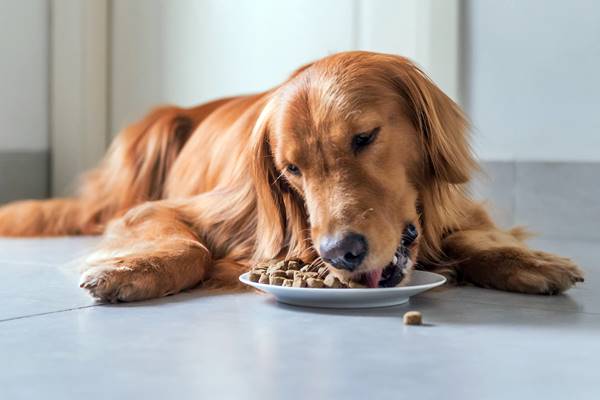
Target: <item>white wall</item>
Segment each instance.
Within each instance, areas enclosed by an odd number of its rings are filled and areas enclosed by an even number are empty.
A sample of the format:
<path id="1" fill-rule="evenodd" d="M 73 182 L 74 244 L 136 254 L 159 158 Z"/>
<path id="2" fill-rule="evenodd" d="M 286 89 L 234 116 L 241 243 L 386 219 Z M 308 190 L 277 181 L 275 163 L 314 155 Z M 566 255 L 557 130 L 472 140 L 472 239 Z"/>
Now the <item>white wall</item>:
<path id="1" fill-rule="evenodd" d="M 113 10 L 114 26 L 112 111 L 114 127 L 122 126 L 158 103 L 167 102 L 190 105 L 217 97 L 264 90 L 282 79 L 296 67 L 323 54 L 352 49 L 352 8 L 346 0 L 337 0 L 320 2 L 301 0 L 266 2 L 251 0 L 222 1 L 216 0 L 203 1 L 127 0 L 114 2 Z M 318 27 L 328 24 L 326 32 Z M 331 15 L 337 18 L 331 23 Z"/>
<path id="2" fill-rule="evenodd" d="M 47 0 L 30 0 L 24 1 L 0 0 L 0 127 L 0 152 L 45 151 L 48 147 L 48 53 L 49 12 Z"/>
<path id="3" fill-rule="evenodd" d="M 173 103 L 188 106 L 214 98 L 264 90 L 280 82 L 295 69 L 303 64 L 335 52 L 356 49 L 367 49 L 402 54 L 417 60 L 453 97 L 457 94 L 456 24 L 457 0 L 177 0 L 119 0 L 113 2 L 112 12 L 113 36 L 112 44 L 111 131 L 115 132 L 143 115 L 149 108 L 161 103 Z M 448 49 L 448 53 L 432 51 L 436 46 Z M 439 17 L 447 14 L 449 23 L 440 23 Z"/>
<path id="4" fill-rule="evenodd" d="M 508 0 L 504 1 L 486 0 L 468 0 L 467 17 L 470 44 L 467 48 L 467 98 L 468 108 L 476 129 L 476 149 L 483 160 L 535 160 L 600 161 L 600 2 L 593 0 Z"/>
<path id="5" fill-rule="evenodd" d="M 63 196 L 73 192 L 79 175 L 95 166 L 104 154 L 110 137 L 108 133 L 109 51 L 109 0 L 52 0 L 51 5 L 51 43 L 52 53 L 50 69 L 50 93 L 51 135 L 50 146 L 52 148 L 51 171 L 52 195 Z"/>

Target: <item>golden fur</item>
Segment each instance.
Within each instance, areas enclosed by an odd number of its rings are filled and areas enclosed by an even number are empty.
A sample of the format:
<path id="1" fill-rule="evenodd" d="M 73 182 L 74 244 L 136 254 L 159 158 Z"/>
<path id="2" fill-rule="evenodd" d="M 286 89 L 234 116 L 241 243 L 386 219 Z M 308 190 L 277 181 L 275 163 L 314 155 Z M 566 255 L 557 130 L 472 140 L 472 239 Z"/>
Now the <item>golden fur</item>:
<path id="1" fill-rule="evenodd" d="M 299 256 L 309 261 L 319 256 L 313 245 L 324 235 L 339 231 L 360 231 L 369 241 L 370 251 L 357 273 L 383 267 L 391 258 L 407 223 L 415 224 L 421 235 L 412 247 L 412 256 L 421 268 L 439 271 L 457 280 L 492 288 L 529 293 L 560 293 L 583 279 L 581 271 L 568 259 L 527 248 L 522 230 L 504 231 L 496 227 L 482 207 L 469 198 L 466 187 L 476 166 L 469 145 L 467 121 L 458 106 L 433 84 L 413 63 L 403 57 L 365 52 L 350 52 L 333 55 L 300 68 L 282 85 L 261 94 L 223 99 L 189 109 L 162 107 L 118 135 L 99 167 L 84 176 L 78 196 L 67 199 L 16 202 L 0 208 L 0 236 L 39 236 L 105 233 L 102 244 L 88 259 L 80 285 L 100 299 L 110 301 L 132 301 L 168 295 L 202 283 L 206 287 L 225 288 L 237 285 L 237 276 L 257 260 Z M 352 136 L 377 127 L 381 128 L 375 142 L 359 153 L 350 150 Z M 296 176 L 286 170 L 288 164 L 299 166 L 302 175 Z"/>

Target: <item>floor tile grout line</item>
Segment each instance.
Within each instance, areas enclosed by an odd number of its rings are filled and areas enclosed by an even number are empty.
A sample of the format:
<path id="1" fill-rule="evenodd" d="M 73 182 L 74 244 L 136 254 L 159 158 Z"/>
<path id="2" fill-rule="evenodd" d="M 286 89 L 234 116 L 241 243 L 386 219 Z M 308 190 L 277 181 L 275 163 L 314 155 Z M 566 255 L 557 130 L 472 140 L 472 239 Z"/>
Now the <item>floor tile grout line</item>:
<path id="1" fill-rule="evenodd" d="M 530 311 L 541 311 L 561 313 L 561 314 L 565 313 L 590 315 L 595 316 L 600 316 L 600 313 L 573 310 L 555 309 L 526 306 L 522 306 L 476 301 L 468 299 L 443 299 L 427 296 L 428 300 L 433 300 L 468 303 L 489 306 L 496 306 L 502 308 L 502 312 L 517 309 L 524 309 Z M 0 324 L 6 322 L 24 319 L 30 319 L 38 317 L 90 308 L 103 306 L 106 303 L 100 303 L 66 309 L 26 315 L 2 319 L 0 320 Z"/>
<path id="2" fill-rule="evenodd" d="M 16 320 L 26 319 L 60 313 L 80 310 L 95 307 L 99 307 L 105 304 L 93 304 L 89 305 L 71 308 L 59 310 L 45 312 L 41 313 L 29 314 L 21 316 L 13 317 L 2 319 L 0 319 L 0 323 L 8 322 Z"/>

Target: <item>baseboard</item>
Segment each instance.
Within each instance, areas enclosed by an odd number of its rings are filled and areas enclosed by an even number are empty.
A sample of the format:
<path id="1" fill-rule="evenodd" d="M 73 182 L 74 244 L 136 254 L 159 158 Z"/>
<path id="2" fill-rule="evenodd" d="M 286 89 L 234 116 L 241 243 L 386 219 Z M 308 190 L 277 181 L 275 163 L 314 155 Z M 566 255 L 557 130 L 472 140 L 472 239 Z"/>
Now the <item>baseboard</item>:
<path id="1" fill-rule="evenodd" d="M 477 198 L 488 200 L 488 204 L 493 216 L 502 226 L 527 225 L 532 231 L 540 233 L 545 237 L 563 239 L 600 240 L 600 162 L 534 162 L 524 161 L 508 162 L 494 161 L 482 163 L 484 174 L 475 179 L 472 189 Z"/>
<path id="2" fill-rule="evenodd" d="M 23 151 L 21 152 L 0 152 L 0 203 L 3 203 L 15 200 L 29 198 L 43 198 L 47 196 L 49 192 L 49 155 L 47 151 L 35 151 L 27 152 Z"/>
<path id="3" fill-rule="evenodd" d="M 600 240 L 600 162 L 562 162 L 488 161 L 482 162 L 483 172 L 473 181 L 472 190 L 475 197 L 486 201 L 490 211 L 499 225 L 506 227 L 517 225 L 527 225 L 531 230 L 549 238 L 557 238 L 587 240 Z M 47 151 L 34 152 L 0 153 L 0 203 L 27 198 L 45 198 L 49 192 L 49 156 Z"/>

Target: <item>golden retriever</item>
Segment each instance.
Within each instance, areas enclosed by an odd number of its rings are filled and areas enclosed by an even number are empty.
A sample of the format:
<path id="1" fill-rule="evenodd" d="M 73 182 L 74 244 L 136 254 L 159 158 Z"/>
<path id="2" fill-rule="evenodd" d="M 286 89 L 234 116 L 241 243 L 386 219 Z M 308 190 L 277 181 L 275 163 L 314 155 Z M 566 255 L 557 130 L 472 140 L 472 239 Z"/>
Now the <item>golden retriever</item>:
<path id="1" fill-rule="evenodd" d="M 190 109 L 163 106 L 123 131 L 112 144 L 100 166 L 84 176 L 78 195 L 73 198 L 19 202 L 0 207 L 0 236 L 105 234 L 100 246 L 87 260 L 80 284 L 95 297 L 105 301 L 133 301 L 169 295 L 191 287 L 229 288 L 237 285 L 237 277 L 256 261 L 295 256 L 308 262 L 322 256 L 329 268 L 346 277 L 365 277 L 369 286 L 376 286 L 383 269 L 390 264 L 407 228 L 414 235 L 410 249 L 411 266 L 443 273 L 452 279 L 481 286 L 524 293 L 557 294 L 584 280 L 580 269 L 569 259 L 527 248 L 522 229 L 500 230 L 482 207 L 468 196 L 467 185 L 476 166 L 470 147 L 467 121 L 458 106 L 410 61 L 398 56 L 365 52 L 348 52 L 332 55 L 300 68 L 281 85 L 263 93 L 218 100 Z"/>

